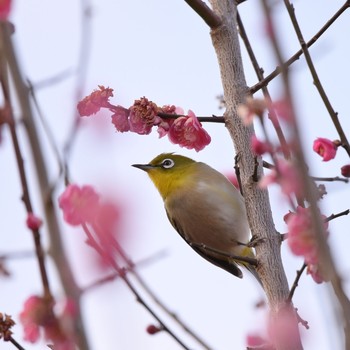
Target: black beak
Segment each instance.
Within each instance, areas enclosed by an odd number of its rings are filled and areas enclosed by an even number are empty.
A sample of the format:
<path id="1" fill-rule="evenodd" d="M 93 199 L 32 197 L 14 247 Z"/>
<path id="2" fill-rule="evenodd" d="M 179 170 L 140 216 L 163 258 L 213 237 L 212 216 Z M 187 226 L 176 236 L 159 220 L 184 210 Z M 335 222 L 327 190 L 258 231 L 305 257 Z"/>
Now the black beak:
<path id="1" fill-rule="evenodd" d="M 151 169 L 155 167 L 154 166 L 150 164 L 132 164 L 133 167 L 146 171 L 146 172 Z"/>

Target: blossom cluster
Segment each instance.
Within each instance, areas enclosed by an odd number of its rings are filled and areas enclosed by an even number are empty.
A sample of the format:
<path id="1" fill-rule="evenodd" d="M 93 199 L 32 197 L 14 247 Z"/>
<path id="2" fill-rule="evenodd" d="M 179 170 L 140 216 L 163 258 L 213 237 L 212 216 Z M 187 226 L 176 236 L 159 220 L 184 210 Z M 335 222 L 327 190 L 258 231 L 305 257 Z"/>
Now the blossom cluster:
<path id="1" fill-rule="evenodd" d="M 40 296 L 32 295 L 25 301 L 23 309 L 19 316 L 19 317 L 24 329 L 24 339 L 32 343 L 34 343 L 38 341 L 42 334 L 46 341 L 53 343 L 55 349 L 60 350 L 71 350 L 75 349 L 74 340 L 74 333 L 73 326 L 76 312 L 76 308 L 71 301 L 65 302 L 62 311 L 56 316 L 54 312 L 54 303 Z"/>
<path id="2" fill-rule="evenodd" d="M 99 86 L 99 90 L 95 90 L 78 103 L 77 107 L 80 116 L 90 116 L 97 113 L 102 108 L 107 108 L 112 112 L 111 119 L 117 131 L 122 132 L 130 131 L 142 135 L 150 134 L 153 127 L 156 127 L 160 138 L 168 135 L 171 142 L 185 148 L 194 149 L 198 152 L 210 143 L 211 139 L 209 134 L 205 130 L 196 116 L 190 109 L 185 116 L 183 109 L 171 105 L 167 105 L 160 107 L 145 97 L 135 100 L 134 104 L 128 108 L 118 105 L 114 105 L 109 102 L 110 97 L 113 97 L 113 89 Z"/>
<path id="3" fill-rule="evenodd" d="M 284 219 L 288 227 L 288 245 L 294 255 L 303 256 L 307 265 L 307 273 L 310 274 L 316 283 L 322 283 L 325 279 L 319 268 L 319 258 L 318 249 L 316 241 L 316 233 L 313 228 L 310 208 L 305 208 L 298 206 L 295 212 L 291 212 L 285 215 Z M 328 223 L 324 220 L 324 230 L 327 234 Z M 322 215 L 321 217 L 325 219 L 326 217 Z"/>
<path id="4" fill-rule="evenodd" d="M 113 248 L 113 244 L 116 238 L 120 233 L 118 225 L 120 223 L 121 209 L 114 203 L 102 200 L 101 196 L 95 191 L 93 187 L 89 185 L 79 186 L 75 184 L 69 184 L 59 198 L 59 206 L 63 212 L 64 220 L 69 224 L 73 226 L 88 225 L 94 232 L 102 249 L 98 252 L 103 255 L 100 257 L 107 261 L 111 256 Z M 94 244 L 89 237 L 87 243 L 94 247 Z"/>

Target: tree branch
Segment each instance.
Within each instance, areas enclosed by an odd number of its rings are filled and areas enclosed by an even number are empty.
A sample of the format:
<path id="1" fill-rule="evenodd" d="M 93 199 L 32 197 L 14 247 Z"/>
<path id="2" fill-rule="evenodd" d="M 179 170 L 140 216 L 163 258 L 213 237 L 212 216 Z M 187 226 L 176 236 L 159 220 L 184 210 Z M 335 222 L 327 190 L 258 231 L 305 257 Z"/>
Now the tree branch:
<path id="1" fill-rule="evenodd" d="M 220 17 L 219 17 L 201 0 L 185 0 L 186 3 L 200 16 L 211 29 L 218 27 L 221 23 Z"/>

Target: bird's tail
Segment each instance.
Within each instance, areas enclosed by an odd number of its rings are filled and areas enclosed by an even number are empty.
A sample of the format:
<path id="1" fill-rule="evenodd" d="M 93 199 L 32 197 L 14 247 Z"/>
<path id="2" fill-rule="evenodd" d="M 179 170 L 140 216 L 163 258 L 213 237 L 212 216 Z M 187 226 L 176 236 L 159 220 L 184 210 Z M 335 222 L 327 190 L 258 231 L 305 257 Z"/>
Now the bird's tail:
<path id="1" fill-rule="evenodd" d="M 262 280 L 261 282 L 261 280 L 257 272 L 256 267 L 252 264 L 248 262 L 244 262 L 240 261 L 240 262 L 237 261 L 238 264 L 246 268 L 256 279 L 263 288 Z M 256 259 L 256 257 L 252 249 L 251 248 L 246 246 L 241 252 L 241 256 L 244 257 L 253 258 L 251 259 Z"/>

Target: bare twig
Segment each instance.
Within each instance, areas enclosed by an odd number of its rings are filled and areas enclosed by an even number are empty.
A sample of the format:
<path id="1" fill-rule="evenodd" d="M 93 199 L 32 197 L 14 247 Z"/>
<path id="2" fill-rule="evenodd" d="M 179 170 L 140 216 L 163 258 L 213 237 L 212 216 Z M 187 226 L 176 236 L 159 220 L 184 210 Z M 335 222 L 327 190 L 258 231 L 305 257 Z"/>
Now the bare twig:
<path id="1" fill-rule="evenodd" d="M 340 138 L 342 146 L 350 157 L 350 145 L 338 117 L 338 113 L 334 110 L 320 80 L 309 51 L 298 22 L 295 13 L 293 5 L 291 4 L 289 0 L 284 0 L 285 5 L 289 14 L 290 18 L 299 41 L 304 55 L 315 85 L 320 95 L 331 118 Z M 346 4 L 346 8 L 350 5 Z"/>
<path id="2" fill-rule="evenodd" d="M 24 166 L 24 162 L 19 142 L 11 104 L 9 83 L 7 75 L 7 62 L 3 58 L 7 58 L 5 50 L 6 46 L 5 43 L 6 39 L 7 23 L 1 23 L 1 27 L 0 40 L 4 49 L 0 56 L 2 57 L 1 61 L 0 82 L 5 102 L 5 107 L 7 114 L 9 127 L 15 154 L 22 190 L 22 199 L 28 215 L 29 214 L 34 212 L 28 186 L 26 171 Z M 31 229 L 35 246 L 35 250 L 39 268 L 45 298 L 49 300 L 53 298 L 50 288 L 48 276 L 46 268 L 44 251 L 41 242 L 41 237 L 39 229 Z"/>
<path id="3" fill-rule="evenodd" d="M 349 215 L 350 211 L 350 209 L 348 209 L 344 211 L 337 214 L 332 214 L 324 220 L 326 221 L 324 222 L 328 222 L 339 217 Z"/>
<path id="4" fill-rule="evenodd" d="M 17 58 L 12 43 L 9 30 L 6 23 L 2 22 L 1 26 L 4 42 L 5 51 L 11 74 L 15 90 L 18 96 L 18 99 L 27 133 L 37 175 L 42 203 L 45 214 L 46 222 L 50 239 L 51 248 L 50 252 L 52 257 L 55 262 L 63 286 L 67 296 L 75 302 L 76 310 L 75 335 L 80 349 L 85 350 L 89 349 L 88 344 L 83 325 L 83 322 L 80 310 L 80 290 L 76 283 L 64 251 L 59 227 L 49 183 L 48 175 L 42 148 L 39 142 L 39 138 L 31 106 L 29 95 L 29 90 L 25 84 L 21 75 Z"/>
<path id="5" fill-rule="evenodd" d="M 254 69 L 260 82 L 264 79 L 263 69 L 259 66 L 258 62 L 251 45 L 239 13 L 237 15 L 237 21 L 241 37 L 246 48 Z M 281 127 L 274 109 L 271 107 L 271 103 L 268 103 L 269 117 L 275 130 L 280 143 L 282 147 L 281 148 L 285 158 L 290 158 L 290 154 L 289 147 Z M 266 85 L 262 87 L 263 94 L 267 102 L 272 102 L 271 97 Z M 260 118 L 261 122 L 263 120 Z M 267 135 L 267 133 L 264 134 Z"/>
<path id="6" fill-rule="evenodd" d="M 309 176 L 301 143 L 299 128 L 295 116 L 295 110 L 292 101 L 292 96 L 287 67 L 283 65 L 283 61 L 280 48 L 275 33 L 274 23 L 272 19 L 270 6 L 267 0 L 261 0 L 270 29 L 270 36 L 278 61 L 282 68 L 282 79 L 283 79 L 285 95 L 290 105 L 290 112 L 293 117 L 294 122 L 290 124 L 293 137 L 295 159 L 300 176 L 306 199 L 310 204 L 311 219 L 313 230 L 317 232 L 316 239 L 321 266 L 320 266 L 325 278 L 329 278 L 338 301 L 342 308 L 345 333 L 347 348 L 350 348 L 350 303 L 342 287 L 342 281 L 336 270 L 326 239 L 324 223 L 320 215 L 317 203 L 318 198 L 314 186 L 311 185 Z M 307 48 L 304 43 L 302 45 L 303 49 Z M 289 13 L 294 12 L 289 9 Z M 289 7 L 289 3 L 285 4 Z"/>
<path id="7" fill-rule="evenodd" d="M 126 274 L 126 269 L 122 268 L 109 253 L 105 252 L 102 246 L 95 238 L 92 232 L 86 224 L 83 224 L 82 227 L 88 239 L 88 243 L 101 257 L 105 259 L 112 268 L 116 271 L 118 275 L 125 283 L 129 289 L 134 295 L 136 299 L 154 318 L 159 324 L 161 328 L 171 336 L 184 350 L 190 350 L 160 318 L 157 314 L 144 299 L 134 286 L 129 279 Z"/>
<path id="8" fill-rule="evenodd" d="M 221 23 L 220 17 L 217 16 L 206 4 L 206 3 L 201 0 L 185 0 L 186 3 L 202 18 L 209 27 L 213 29 L 219 26 Z"/>
<path id="9" fill-rule="evenodd" d="M 296 277 L 292 286 L 290 290 L 289 297 L 288 295 L 287 301 L 290 302 L 291 302 L 294 295 L 295 291 L 298 286 L 299 281 L 303 273 L 307 266 L 304 262 L 302 266 L 297 272 Z"/>
<path id="10" fill-rule="evenodd" d="M 312 176 L 311 179 L 313 179 L 315 181 L 333 182 L 339 181 L 340 182 L 349 183 L 349 179 L 347 178 L 342 178 L 337 176 L 335 177 L 316 177 Z"/>
<path id="11" fill-rule="evenodd" d="M 284 63 L 276 68 L 276 69 L 263 79 L 261 80 L 255 85 L 250 88 L 250 92 L 253 94 L 259 90 L 264 86 L 266 86 L 277 76 L 282 72 L 282 70 L 288 67 L 293 63 L 298 60 L 303 53 L 302 49 L 300 49 Z M 346 1 L 344 5 L 338 10 L 314 36 L 305 44 L 308 48 L 312 46 L 327 30 L 340 16 L 346 10 L 350 7 L 349 1 Z"/>

